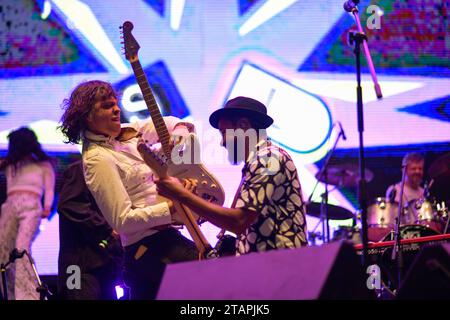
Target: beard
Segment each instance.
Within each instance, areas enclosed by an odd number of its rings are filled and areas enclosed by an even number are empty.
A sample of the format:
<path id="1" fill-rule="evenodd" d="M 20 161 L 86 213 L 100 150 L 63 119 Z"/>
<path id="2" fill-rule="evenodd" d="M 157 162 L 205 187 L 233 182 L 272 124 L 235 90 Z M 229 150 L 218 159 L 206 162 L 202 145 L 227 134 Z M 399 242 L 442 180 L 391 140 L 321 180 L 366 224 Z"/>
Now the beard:
<path id="1" fill-rule="evenodd" d="M 235 140 L 235 143 L 231 144 L 227 144 L 226 148 L 228 155 L 228 161 L 233 165 L 237 165 L 246 160 L 245 157 L 245 153 L 244 148 L 238 148 L 238 142 L 237 144 Z"/>
<path id="2" fill-rule="evenodd" d="M 413 175 L 409 180 L 411 185 L 415 187 L 419 187 L 422 181 L 422 176 L 420 175 Z"/>

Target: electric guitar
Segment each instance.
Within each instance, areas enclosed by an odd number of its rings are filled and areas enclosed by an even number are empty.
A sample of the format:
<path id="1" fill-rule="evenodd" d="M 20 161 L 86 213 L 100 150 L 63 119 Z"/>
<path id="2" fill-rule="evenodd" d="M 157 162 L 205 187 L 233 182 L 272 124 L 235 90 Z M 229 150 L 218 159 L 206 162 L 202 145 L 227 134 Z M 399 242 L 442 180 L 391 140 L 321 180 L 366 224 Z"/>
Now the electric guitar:
<path id="1" fill-rule="evenodd" d="M 198 181 L 197 194 L 204 199 L 219 205 L 223 205 L 225 198 L 224 190 L 218 180 L 200 162 L 200 145 L 195 134 L 191 132 L 186 138 L 183 144 L 177 144 L 173 151 L 170 142 L 170 135 L 166 126 L 149 84 L 138 58 L 138 51 L 140 47 L 138 43 L 132 34 L 133 24 L 127 20 L 121 27 L 123 33 L 125 57 L 131 64 L 136 79 L 141 91 L 162 146 L 163 153 L 167 159 L 167 171 L 169 175 L 181 179 L 195 179 Z"/>
<path id="2" fill-rule="evenodd" d="M 199 260 L 206 258 L 217 258 L 218 256 L 215 250 L 211 246 L 208 241 L 204 236 L 199 227 L 193 214 L 189 208 L 177 201 L 173 200 L 174 205 L 182 220 L 193 240 L 199 252 Z M 161 157 L 144 143 L 139 143 L 137 148 L 144 159 L 146 163 L 159 178 L 164 178 L 168 177 L 168 168 L 166 156 Z"/>

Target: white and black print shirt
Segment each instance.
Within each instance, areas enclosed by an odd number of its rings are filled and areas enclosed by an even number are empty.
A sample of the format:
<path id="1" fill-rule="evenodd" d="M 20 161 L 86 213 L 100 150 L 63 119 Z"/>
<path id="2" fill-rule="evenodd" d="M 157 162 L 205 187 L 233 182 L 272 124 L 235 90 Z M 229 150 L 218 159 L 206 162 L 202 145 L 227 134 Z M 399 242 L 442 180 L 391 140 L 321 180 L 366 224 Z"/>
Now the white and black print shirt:
<path id="1" fill-rule="evenodd" d="M 254 252 L 258 252 L 277 249 L 302 247 L 307 245 L 305 212 L 305 208 L 302 196 L 301 187 L 296 168 L 288 153 L 284 150 L 268 142 L 250 157 L 242 170 L 242 182 L 236 196 L 235 207 L 254 211 L 259 214 L 257 219 L 243 234 L 238 235 L 237 250 L 238 255 Z"/>

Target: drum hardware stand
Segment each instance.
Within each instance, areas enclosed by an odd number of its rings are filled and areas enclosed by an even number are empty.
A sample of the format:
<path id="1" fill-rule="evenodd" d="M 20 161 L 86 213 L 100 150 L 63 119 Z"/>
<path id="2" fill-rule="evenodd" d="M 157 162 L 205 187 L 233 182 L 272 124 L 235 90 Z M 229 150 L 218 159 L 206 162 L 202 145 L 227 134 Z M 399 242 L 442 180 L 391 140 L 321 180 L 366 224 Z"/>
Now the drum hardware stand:
<path id="1" fill-rule="evenodd" d="M 349 41 L 350 45 L 354 45 L 354 52 L 356 60 L 357 96 L 357 117 L 359 137 L 359 159 L 360 179 L 358 187 L 358 195 L 361 212 L 362 235 L 363 255 L 363 264 L 365 268 L 369 264 L 368 253 L 368 236 L 367 213 L 367 199 L 366 190 L 365 165 L 363 139 L 364 124 L 363 117 L 363 104 L 361 82 L 361 62 L 360 56 L 361 50 L 360 46 L 363 45 L 366 58 L 374 84 L 375 91 L 378 99 L 382 99 L 382 93 L 376 77 L 375 71 L 367 43 L 367 36 L 364 34 L 359 17 L 359 11 L 357 7 L 359 0 L 347 0 L 343 6 L 345 11 L 352 13 L 355 19 L 359 32 L 349 32 Z"/>
<path id="2" fill-rule="evenodd" d="M 443 231 L 443 234 L 446 234 L 448 231 L 449 224 L 450 220 L 450 218 L 447 211 L 447 208 L 444 202 L 443 207 L 443 217 L 445 216 L 447 217 L 447 221 L 445 227 Z"/>
<path id="3" fill-rule="evenodd" d="M 316 238 L 318 238 L 320 240 L 324 240 L 323 237 L 324 236 L 319 233 L 321 232 L 315 232 L 318 226 L 322 223 L 323 226 L 323 222 L 321 219 L 316 225 L 312 231 L 310 232 L 308 232 L 308 239 L 311 243 L 311 246 L 316 246 Z"/>
<path id="4" fill-rule="evenodd" d="M 341 129 L 336 139 L 332 148 L 328 153 L 327 157 L 322 167 L 317 176 L 317 180 L 312 192 L 308 199 L 308 203 L 310 203 L 313 196 L 316 188 L 319 182 L 320 181 L 324 181 L 325 187 L 325 192 L 321 196 L 320 221 L 319 223 L 322 223 L 323 237 L 323 242 L 326 243 L 330 242 L 330 230 L 329 226 L 328 203 L 328 180 L 327 169 L 331 158 L 337 146 L 339 139 L 343 136 L 343 132 Z"/>
<path id="5" fill-rule="evenodd" d="M 448 229 L 450 220 L 450 218 L 448 215 L 448 209 L 444 200 L 442 203 L 437 203 L 437 210 L 438 212 L 442 212 L 441 217 L 441 219 L 447 218 L 447 221 L 443 230 L 442 234 L 447 234 Z"/>
<path id="6" fill-rule="evenodd" d="M 323 171 L 323 175 L 325 178 L 325 191 L 321 196 L 321 210 L 320 208 L 321 213 L 320 215 L 322 221 L 326 221 L 327 222 L 322 224 L 324 231 L 323 229 L 323 234 L 326 234 L 326 242 L 329 243 L 330 241 L 330 235 L 329 220 L 327 204 L 328 204 L 328 176 L 326 167 L 325 165 L 325 170 Z"/>
<path id="7" fill-rule="evenodd" d="M 40 300 L 44 300 L 50 296 L 51 296 L 51 292 L 50 292 L 45 284 L 41 281 L 36 269 L 33 258 L 31 256 L 26 250 L 20 251 L 17 249 L 13 249 L 10 254 L 9 260 L 6 264 L 2 263 L 0 266 L 0 270 L 2 278 L 3 291 L 3 295 L 0 295 L 0 300 L 8 300 L 7 285 L 6 270 L 9 264 L 14 263 L 16 259 L 23 258 L 24 255 L 26 255 L 31 266 L 38 284 L 36 291 L 39 292 Z"/>

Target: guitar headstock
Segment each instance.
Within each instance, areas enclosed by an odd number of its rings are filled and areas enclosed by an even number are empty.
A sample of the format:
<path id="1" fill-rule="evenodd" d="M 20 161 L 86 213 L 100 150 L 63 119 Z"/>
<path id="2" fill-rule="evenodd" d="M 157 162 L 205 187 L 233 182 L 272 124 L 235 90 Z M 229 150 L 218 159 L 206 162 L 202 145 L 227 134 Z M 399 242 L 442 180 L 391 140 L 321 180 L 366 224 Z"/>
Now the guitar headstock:
<path id="1" fill-rule="evenodd" d="M 137 149 L 143 158 L 145 162 L 153 171 L 159 178 L 164 178 L 168 176 L 168 168 L 167 159 L 165 155 L 149 148 L 144 142 L 139 142 L 137 148 Z"/>
<path id="2" fill-rule="evenodd" d="M 123 24 L 120 28 L 123 35 L 124 52 L 125 54 L 126 59 L 131 62 L 137 60 L 138 50 L 139 52 L 140 47 L 138 43 L 134 37 L 131 32 L 132 31 L 134 27 L 132 23 L 129 21 L 127 21 L 123 23 Z"/>

